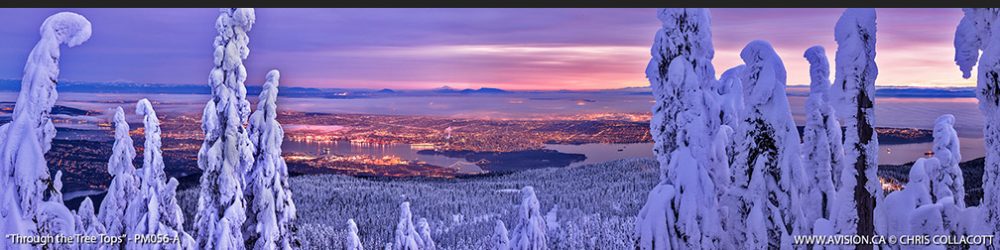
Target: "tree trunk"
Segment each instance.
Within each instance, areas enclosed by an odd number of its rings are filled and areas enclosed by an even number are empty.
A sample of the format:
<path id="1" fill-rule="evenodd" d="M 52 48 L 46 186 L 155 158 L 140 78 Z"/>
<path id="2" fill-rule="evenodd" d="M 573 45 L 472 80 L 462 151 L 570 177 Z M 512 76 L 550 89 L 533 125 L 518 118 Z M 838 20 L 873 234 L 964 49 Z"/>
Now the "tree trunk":
<path id="1" fill-rule="evenodd" d="M 867 118 L 869 112 L 874 112 L 873 106 L 873 102 L 865 90 L 864 86 L 859 86 L 857 114 L 858 144 L 855 146 L 860 154 L 855 164 L 855 167 L 857 172 L 855 190 L 855 200 L 858 216 L 857 235 L 874 235 L 875 233 L 873 220 L 874 216 L 875 198 L 873 194 L 867 190 L 866 185 L 870 177 L 866 175 L 866 170 L 870 167 L 877 167 L 875 166 L 867 166 L 868 164 L 870 142 L 874 134 L 873 126 Z M 873 249 L 872 245 L 863 245 L 857 245 L 857 249 Z M 874 176 L 870 178 L 878 178 Z"/>

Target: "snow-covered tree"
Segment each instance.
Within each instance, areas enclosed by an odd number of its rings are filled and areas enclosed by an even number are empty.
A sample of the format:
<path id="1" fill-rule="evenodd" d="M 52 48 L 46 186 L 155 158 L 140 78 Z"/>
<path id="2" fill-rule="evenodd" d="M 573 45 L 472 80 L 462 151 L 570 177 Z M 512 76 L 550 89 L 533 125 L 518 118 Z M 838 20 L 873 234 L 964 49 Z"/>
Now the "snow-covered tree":
<path id="1" fill-rule="evenodd" d="M 16 234 L 29 232 L 29 230 L 34 231 L 34 224 L 28 224 L 32 221 L 24 219 L 15 197 L 16 190 L 11 188 L 0 189 L 2 193 L 2 207 L 5 214 L 1 214 L 0 220 L 3 224 L 0 228 L 4 234 Z M 5 242 L 0 244 L 0 246 L 9 249 L 29 249 L 29 246 L 23 245 L 16 245 Z"/>
<path id="2" fill-rule="evenodd" d="M 128 203 L 125 213 L 125 233 L 130 235 L 137 234 L 155 234 L 169 229 L 162 224 L 160 219 L 167 220 L 180 214 L 179 207 L 177 211 L 170 211 L 161 205 L 165 199 L 173 199 L 174 192 L 168 192 L 165 188 L 165 183 L 166 176 L 162 157 L 159 121 L 148 99 L 140 99 L 136 105 L 136 113 L 143 116 L 144 130 L 143 167 L 138 170 L 137 177 L 138 187 Z M 129 248 L 144 248 L 148 246 L 129 241 L 125 246 Z M 127 137 L 128 126 L 124 124 L 115 129 L 125 133 L 121 136 Z M 123 160 L 122 155 L 115 155 L 112 160 Z M 127 163 L 118 162 L 116 168 Z M 121 122 L 125 124 L 123 115 Z M 176 218 L 171 220 L 176 223 Z M 132 145 L 120 145 L 123 147 Z M 134 151 L 128 152 L 134 155 Z"/>
<path id="3" fill-rule="evenodd" d="M 57 171 L 51 187 L 46 191 L 48 199 L 40 203 L 37 212 L 34 217 L 37 222 L 37 235 L 73 235 L 77 233 L 76 219 L 76 215 L 64 205 L 61 192 L 62 186 L 62 175 L 61 171 Z M 71 244 L 50 246 L 50 249 L 75 249 L 75 245 Z"/>
<path id="4" fill-rule="evenodd" d="M 673 227 L 673 235 L 678 236 L 677 243 L 681 249 L 707 248 L 723 248 L 720 244 L 723 240 L 722 235 L 723 231 L 721 221 L 719 217 L 718 199 L 715 194 L 714 184 L 707 171 L 698 168 L 699 164 L 687 147 L 683 147 L 676 149 L 671 157 L 671 165 L 675 171 L 676 178 L 674 184 L 677 193 L 672 201 L 674 214 L 667 214 L 675 217 Z"/>
<path id="5" fill-rule="evenodd" d="M 255 20 L 254 10 L 246 8 L 237 9 L 221 9 L 216 24 L 218 34 L 215 39 L 214 66 L 210 74 L 209 83 L 212 89 L 212 98 L 206 105 L 202 119 L 202 128 L 205 133 L 205 140 L 198 155 L 198 164 L 203 173 L 201 179 L 201 190 L 194 224 L 198 248 L 245 249 L 242 228 L 246 218 L 245 202 L 243 194 L 245 173 L 253 163 L 253 146 L 249 139 L 247 130 L 244 126 L 250 115 L 245 86 L 246 70 L 242 62 L 249 54 L 247 33 L 251 28 Z"/>
<path id="6" fill-rule="evenodd" d="M 76 215 L 76 219 L 77 233 L 90 236 L 94 236 L 106 233 L 105 227 L 97 217 L 94 211 L 94 206 L 90 197 L 86 197 L 78 209 Z M 100 244 L 78 244 L 79 248 L 88 250 L 93 249 L 100 249 Z"/>
<path id="7" fill-rule="evenodd" d="M 970 79 L 972 69 L 978 62 L 980 54 L 980 50 L 985 48 L 989 41 L 990 30 L 996 14 L 970 9 L 964 9 L 965 14 L 956 28 L 956 32 L 954 40 L 955 54 L 954 60 L 959 67 L 963 78 Z M 986 37 L 979 37 L 984 34 Z"/>
<path id="8" fill-rule="evenodd" d="M 54 126 L 49 118 L 49 114 L 58 97 L 56 90 L 56 80 L 59 74 L 60 45 L 64 44 L 68 47 L 74 47 L 81 44 L 89 39 L 91 34 L 91 23 L 84 17 L 78 14 L 70 12 L 61 12 L 48 17 L 41 26 L 40 31 L 41 38 L 29 54 L 24 70 L 21 87 L 13 113 L 11 122 L 4 125 L 2 129 L 4 136 L 1 141 L 6 145 L 15 145 L 29 139 L 34 139 L 44 153 L 49 150 L 56 131 Z M 14 129 L 21 129 L 30 130 L 31 134 L 16 134 Z M 11 158 L 16 151 L 6 152 Z M 11 163 L 5 159 L 5 164 Z M 21 125 L 25 128 L 16 128 Z"/>
<path id="9" fill-rule="evenodd" d="M 961 182 L 961 173 L 957 164 L 960 158 L 958 139 L 953 126 L 955 118 L 951 115 L 943 115 L 937 119 L 934 129 L 934 157 L 918 159 L 911 168 L 909 181 L 903 190 L 890 193 L 875 209 L 875 226 L 877 232 L 892 235 L 913 235 L 918 234 L 959 236 L 977 234 L 979 220 L 971 220 L 965 217 L 978 217 L 979 208 L 965 208 L 964 203 L 956 202 L 956 191 L 952 190 L 954 182 Z M 899 246 L 889 246 L 898 250 Z M 959 176 L 956 181 L 955 174 Z"/>
<path id="10" fill-rule="evenodd" d="M 939 116 L 935 123 L 933 133 L 934 141 L 933 148 L 934 156 L 940 163 L 938 168 L 927 170 L 931 180 L 932 197 L 936 201 L 950 196 L 954 197 L 955 205 L 965 207 L 965 198 L 964 179 L 959 164 L 961 158 L 959 141 L 956 130 L 954 129 L 955 117 L 950 114 Z"/>
<path id="11" fill-rule="evenodd" d="M 546 233 L 553 234 L 559 230 L 561 226 L 558 220 L 558 215 L 559 207 L 556 203 L 544 216 L 546 224 Z"/>
<path id="12" fill-rule="evenodd" d="M 162 189 L 162 185 L 166 182 L 167 178 L 165 173 L 162 152 L 161 132 L 159 124 L 159 120 L 152 105 L 148 99 L 143 98 L 137 102 L 135 111 L 137 115 L 143 116 L 144 132 L 144 138 L 143 163 L 142 171 L 149 171 L 148 175 L 153 179 L 149 180 L 149 185 L 154 185 L 154 190 L 158 191 Z"/>
<path id="13" fill-rule="evenodd" d="M 666 184 L 659 184 L 649 194 L 647 199 L 638 216 L 637 227 L 637 232 L 639 239 L 637 247 L 643 249 L 654 249 L 659 250 L 674 249 L 678 248 L 677 236 L 673 229 L 675 224 L 674 212 L 672 202 L 676 193 L 675 189 L 672 185 Z"/>
<path id="14" fill-rule="evenodd" d="M 106 228 L 108 235 L 123 235 L 126 231 L 126 225 L 133 225 L 139 222 L 127 220 L 126 213 L 129 203 L 138 192 L 138 181 L 135 175 L 135 169 L 132 163 L 136 155 L 132 140 L 129 134 L 129 126 L 125 119 L 124 110 L 120 107 L 116 108 L 112 123 L 115 127 L 115 139 L 111 157 L 108 164 L 108 173 L 112 176 L 112 180 L 104 199 L 101 203 L 98 218 Z"/>
<path id="15" fill-rule="evenodd" d="M 62 171 L 57 171 L 52 180 L 52 184 L 46 191 L 46 200 L 40 204 L 38 212 L 34 217 L 37 221 L 38 235 L 73 235 L 77 233 L 77 224 L 78 220 L 76 215 L 66 207 L 63 200 L 63 196 L 61 191 L 63 187 L 62 178 Z M 70 243 L 71 244 L 62 244 L 50 246 L 49 249 L 64 250 L 77 249 L 78 245 Z"/>
<path id="16" fill-rule="evenodd" d="M 293 235 L 295 229 L 293 221 L 296 217 L 296 211 L 288 181 L 288 175 L 286 163 L 281 155 L 281 147 L 284 134 L 281 125 L 276 121 L 277 114 L 276 103 L 280 73 L 276 70 L 272 70 L 267 75 L 267 79 L 260 94 L 258 107 L 251 117 L 249 127 L 251 140 L 255 146 L 254 156 L 256 160 L 248 176 L 245 195 L 248 206 L 247 215 L 247 220 L 244 226 L 244 235 L 247 239 L 246 246 L 256 248 L 268 248 L 289 249 L 299 246 Z"/>
<path id="17" fill-rule="evenodd" d="M 942 215 L 942 205 L 938 204 L 927 204 L 918 207 L 913 211 L 909 219 L 909 229 L 910 227 L 909 233 L 915 235 L 943 235 L 947 232 L 944 227 Z M 945 247 L 939 246 L 943 249 Z"/>
<path id="18" fill-rule="evenodd" d="M 431 231 L 430 226 L 426 218 L 422 218 L 417 222 L 417 227 L 418 233 L 423 243 L 421 249 L 426 250 L 436 250 L 437 248 L 436 244 L 431 236 Z"/>
<path id="19" fill-rule="evenodd" d="M 707 88 L 715 82 L 714 69 L 711 63 L 714 53 L 711 39 L 710 16 L 707 9 L 658 9 L 658 17 L 663 25 L 656 34 L 651 51 L 652 57 L 645 71 L 655 99 L 655 103 L 652 110 L 653 116 L 650 123 L 651 133 L 655 143 L 654 153 L 661 165 L 661 180 L 669 171 L 665 167 L 669 162 L 669 156 L 679 145 L 680 139 L 686 131 L 682 127 L 686 123 L 677 117 L 683 111 L 693 109 L 696 114 L 708 114 L 709 110 L 703 104 L 697 105 L 691 102 L 704 97 L 701 87 Z M 693 70 L 692 74 L 684 75 L 680 72 L 670 73 L 671 63 L 679 58 Z"/>
<path id="20" fill-rule="evenodd" d="M 848 9 L 841 16 L 835 26 L 835 37 L 838 47 L 836 54 L 836 73 L 831 99 L 837 103 L 837 114 L 844 119 L 846 128 L 844 142 L 845 154 L 837 203 L 841 208 L 835 216 L 834 222 L 839 234 L 871 235 L 876 234 L 874 224 L 874 209 L 878 200 L 882 198 L 882 189 L 877 176 L 878 141 L 874 127 L 875 123 L 874 98 L 874 85 L 878 72 L 875 60 L 876 28 L 876 14 L 874 9 Z"/>
<path id="21" fill-rule="evenodd" d="M 194 249 L 195 245 L 195 241 L 193 237 L 184 230 L 184 214 L 176 197 L 176 193 L 179 183 L 176 178 L 170 178 L 159 195 L 160 195 L 159 210 L 160 214 L 159 216 L 160 222 L 159 233 L 178 237 L 179 241 L 177 245 L 169 245 L 167 249 Z"/>
<path id="22" fill-rule="evenodd" d="M 361 240 L 358 234 L 358 227 L 353 219 L 349 219 L 347 223 L 348 223 L 348 227 L 347 238 L 345 248 L 347 250 L 364 250 Z"/>
<path id="23" fill-rule="evenodd" d="M 740 153 L 734 166 L 734 172 L 751 173 L 736 175 L 735 186 L 742 194 L 741 201 L 737 209 L 741 218 L 748 220 L 760 220 L 756 218 L 749 218 L 753 206 L 760 206 L 767 235 L 766 243 L 771 248 L 791 246 L 791 235 L 804 232 L 813 222 L 806 222 L 801 206 L 800 193 L 805 180 L 799 150 L 799 135 L 791 114 L 785 91 L 786 81 L 786 73 L 782 62 L 770 44 L 765 41 L 756 40 L 749 43 L 740 53 L 745 65 L 742 82 L 744 87 L 746 109 L 744 113 L 743 123 L 740 127 Z M 747 232 L 733 241 L 752 243 L 758 239 L 747 239 L 752 232 Z"/>
<path id="24" fill-rule="evenodd" d="M 815 96 L 814 100 L 819 103 L 811 103 L 807 102 L 807 110 L 818 110 L 821 115 L 829 145 L 830 156 L 829 159 L 833 183 L 835 188 L 839 187 L 840 174 L 843 168 L 844 149 L 843 148 L 843 130 L 835 112 L 835 108 L 830 99 L 829 89 L 831 85 L 829 77 L 830 72 L 828 59 L 824 48 L 820 46 L 815 46 L 808 49 L 804 55 L 810 63 L 810 73 L 811 77 L 810 92 L 810 97 Z"/>
<path id="25" fill-rule="evenodd" d="M 715 80 L 714 71 L 711 61 L 714 53 L 711 42 L 709 12 L 704 9 L 660 9 L 657 14 L 663 25 L 656 35 L 652 49 L 652 58 L 647 68 L 647 75 L 656 101 L 652 110 L 651 133 L 655 141 L 654 152 L 660 164 L 661 181 L 659 186 L 671 185 L 678 194 L 669 194 L 674 198 L 650 197 L 637 220 L 640 237 L 640 246 L 658 248 L 674 244 L 678 247 L 697 248 L 718 248 L 721 241 L 722 223 L 719 217 L 721 211 L 718 202 L 725 192 L 727 186 L 717 186 L 714 182 L 729 183 L 729 161 L 726 149 L 732 130 L 723 124 L 728 119 L 734 119 L 738 104 L 734 101 L 723 103 L 719 99 L 737 100 L 733 94 L 742 91 L 730 89 L 738 84 L 731 81 L 720 83 Z M 667 195 L 662 193 L 665 188 L 657 187 L 650 194 Z M 666 235 L 656 234 L 660 230 L 673 231 Z M 669 207 L 659 202 L 672 203 L 670 211 L 662 209 Z M 665 242 L 663 237 L 680 237 Z M 670 217 L 669 222 L 659 218 Z"/>
<path id="26" fill-rule="evenodd" d="M 741 80 L 742 71 L 746 67 L 743 65 L 739 65 L 723 72 L 719 79 L 720 88 L 718 89 L 720 96 L 721 113 L 720 113 L 722 125 L 727 125 L 735 130 L 741 123 L 742 112 L 744 107 L 743 96 L 743 88 Z"/>
<path id="27" fill-rule="evenodd" d="M 540 210 L 540 204 L 536 197 L 533 186 L 526 186 L 521 189 L 522 198 L 521 203 L 518 209 L 518 222 L 512 231 L 510 242 L 511 249 L 518 250 L 541 250 L 548 249 L 546 233 L 546 227 L 543 215 Z"/>
<path id="28" fill-rule="evenodd" d="M 899 236 L 910 234 L 910 217 L 917 208 L 921 206 L 933 203 L 930 196 L 930 180 L 926 171 L 926 167 L 938 164 L 936 159 L 932 158 L 928 159 L 922 158 L 917 160 L 910 169 L 909 173 L 908 182 L 903 190 L 893 192 L 886 196 L 883 202 L 879 203 L 875 210 L 874 224 L 878 231 L 885 235 Z M 848 189 L 840 189 L 843 191 Z"/>
<path id="29" fill-rule="evenodd" d="M 738 142 L 735 137 L 735 132 L 739 131 L 739 127 L 742 123 L 743 110 L 745 109 L 743 97 L 743 87 L 741 78 L 745 67 L 743 64 L 724 71 L 719 80 L 720 84 L 726 87 L 722 87 L 722 95 L 720 104 L 722 105 L 722 124 L 730 127 L 731 133 L 725 146 L 729 166 L 734 164 L 738 153 Z M 741 174 L 735 172 L 730 174 Z M 727 183 L 725 187 L 730 186 Z"/>
<path id="30" fill-rule="evenodd" d="M 395 229 L 394 240 L 392 244 L 393 249 L 398 250 L 419 250 L 424 245 L 423 240 L 418 233 L 416 227 L 412 221 L 412 215 L 409 202 L 404 202 L 400 204 L 400 218 Z"/>
<path id="31" fill-rule="evenodd" d="M 982 230 L 995 235 L 993 245 L 1000 245 L 1000 190 L 1000 144 L 1000 36 L 990 36 L 1000 32 L 1000 9 L 994 8 L 963 9 L 964 16 L 956 30 L 955 44 L 956 54 L 955 59 L 965 78 L 970 78 L 972 67 L 978 63 L 977 78 L 977 97 L 979 101 L 979 108 L 985 117 L 984 138 L 986 151 L 983 179 L 983 199 L 980 206 L 985 219 Z M 982 55 L 978 56 L 981 49 Z"/>
<path id="32" fill-rule="evenodd" d="M 727 125 L 720 125 L 710 146 L 711 147 L 709 151 L 710 155 L 709 162 L 708 174 L 712 179 L 713 185 L 715 188 L 715 194 L 717 201 L 724 198 L 732 181 L 732 174 L 729 162 L 729 147 L 732 143 L 735 132 L 733 128 Z"/>
<path id="33" fill-rule="evenodd" d="M 980 230 L 980 225 L 983 220 L 980 207 L 969 207 L 959 206 L 953 197 L 944 197 L 936 203 L 941 205 L 942 213 L 943 226 L 945 230 L 945 234 L 955 237 L 960 237 L 966 235 L 984 234 Z M 960 249 L 976 249 L 968 244 L 959 246 Z"/>
<path id="34" fill-rule="evenodd" d="M 676 94 L 681 95 L 674 105 L 682 108 L 675 116 L 673 121 L 681 124 L 675 138 L 679 146 L 672 151 L 666 166 L 666 179 L 661 181 L 660 185 L 673 184 L 678 193 L 672 201 L 675 213 L 667 215 L 675 217 L 674 230 L 678 232 L 673 235 L 686 235 L 678 240 L 679 247 L 689 248 L 717 248 L 720 241 L 721 223 L 719 215 L 718 201 L 723 189 L 717 189 L 714 183 L 716 179 L 728 183 L 729 174 L 728 161 L 725 156 L 725 143 L 728 139 L 728 131 L 724 132 L 723 138 L 713 138 L 708 136 L 716 133 L 709 124 L 710 116 L 706 107 L 705 92 L 698 86 L 698 76 L 687 61 L 682 58 L 672 62 L 668 70 L 671 76 L 667 82 L 684 90 Z M 640 223 L 663 223 L 663 221 L 646 221 L 640 218 Z"/>
<path id="35" fill-rule="evenodd" d="M 137 170 L 136 176 L 137 188 L 135 194 L 131 196 L 125 211 L 125 223 L 125 233 L 130 235 L 135 234 L 148 234 L 155 233 L 159 223 L 150 223 L 150 221 L 158 221 L 158 205 L 151 211 L 149 204 L 159 199 L 156 195 L 159 189 L 159 183 L 156 175 L 157 171 L 151 169 L 156 166 L 149 161 L 143 160 L 144 167 Z M 142 247 L 131 242 L 126 242 L 128 247 Z M 143 151 L 153 151 L 147 147 Z"/>
<path id="36" fill-rule="evenodd" d="M 0 209 L 0 221 L 4 221 L 4 226 L 0 227 L 0 233 L 9 234 L 36 235 L 42 231 L 42 226 L 51 226 L 45 230 L 55 230 L 59 227 L 73 224 L 72 214 L 61 203 L 42 205 L 45 190 L 50 186 L 51 179 L 44 155 L 51 147 L 50 143 L 56 132 L 49 115 L 58 95 L 56 91 L 56 82 L 59 72 L 60 45 L 64 44 L 72 48 L 88 40 L 91 34 L 91 23 L 84 17 L 78 14 L 69 12 L 61 12 L 46 18 L 39 31 L 41 38 L 29 54 L 24 70 L 20 91 L 10 122 L 0 127 L 0 191 L 0 203 L 4 204 Z M 28 246 L 20 245 L 11 245 L 6 240 L 3 248 L 23 248 Z M 59 219 L 59 221 L 49 221 L 49 219 Z"/>
<path id="37" fill-rule="evenodd" d="M 806 176 L 810 185 L 805 185 L 804 196 L 804 213 L 808 222 L 814 222 L 819 218 L 830 219 L 830 212 L 833 205 L 836 191 L 834 182 L 838 176 L 843 155 L 841 128 L 837 120 L 832 107 L 827 101 L 827 93 L 830 85 L 829 76 L 829 65 L 823 46 L 814 46 L 806 50 L 804 57 L 809 61 L 811 80 L 809 96 L 806 103 L 806 122 L 803 137 L 803 164 L 806 169 Z"/>
<path id="38" fill-rule="evenodd" d="M 727 164 L 717 164 L 725 169 L 722 175 L 714 175 L 715 186 L 717 190 L 722 192 L 719 197 L 720 211 L 720 217 L 722 221 L 724 230 L 742 236 L 741 232 L 745 231 L 745 226 L 744 218 L 737 215 L 742 214 L 737 210 L 741 207 L 740 198 L 744 189 L 732 188 L 734 180 L 750 180 L 749 172 L 734 171 L 729 167 L 735 164 L 740 153 L 740 142 L 743 132 L 740 128 L 744 114 L 745 106 L 743 98 L 743 91 L 742 76 L 746 65 L 738 65 L 723 72 L 718 82 L 723 85 L 721 103 L 723 111 L 721 115 L 723 126 L 719 128 L 713 147 L 717 152 L 724 150 Z M 736 242 L 733 237 L 722 237 L 728 241 Z"/>
<path id="39" fill-rule="evenodd" d="M 502 220 L 497 220 L 495 224 L 493 233 L 490 241 L 492 245 L 490 249 L 497 250 L 502 250 L 509 249 L 510 240 L 509 238 L 508 231 L 505 225 Z"/>
<path id="40" fill-rule="evenodd" d="M 63 187 L 62 178 L 63 175 L 61 170 L 57 170 L 55 175 L 53 178 L 52 186 L 46 190 L 47 194 L 47 201 L 51 201 L 59 203 L 63 203 L 63 196 L 61 191 Z"/>
<path id="41" fill-rule="evenodd" d="M 136 113 L 143 116 L 144 132 L 143 166 L 139 171 L 139 186 L 138 190 L 127 207 L 126 214 L 126 221 L 133 223 L 126 225 L 126 233 L 133 234 L 160 234 L 179 237 L 180 243 L 161 247 L 172 249 L 192 249 L 194 245 L 193 238 L 183 230 L 184 221 L 183 214 L 176 198 L 176 189 L 179 182 L 174 178 L 167 179 L 164 168 L 161 145 L 161 132 L 158 118 L 149 100 L 141 98 L 136 105 Z M 135 243 L 130 241 L 125 245 L 129 248 L 144 248 L 149 246 Z M 124 131 L 127 132 L 127 127 L 123 127 Z"/>

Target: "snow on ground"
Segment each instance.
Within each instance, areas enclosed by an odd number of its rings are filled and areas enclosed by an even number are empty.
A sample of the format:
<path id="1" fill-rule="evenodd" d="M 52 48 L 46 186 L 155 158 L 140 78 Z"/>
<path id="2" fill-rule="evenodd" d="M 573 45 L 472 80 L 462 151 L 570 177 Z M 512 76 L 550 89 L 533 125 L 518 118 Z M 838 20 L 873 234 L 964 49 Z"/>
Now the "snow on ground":
<path id="1" fill-rule="evenodd" d="M 298 212 L 299 237 L 305 249 L 344 249 L 349 219 L 356 221 L 361 240 L 366 249 L 382 249 L 385 244 L 392 241 L 399 214 L 399 204 L 409 200 L 414 218 L 426 218 L 430 226 L 432 237 L 440 249 L 478 249 L 491 244 L 497 218 L 507 225 L 516 225 L 521 196 L 520 192 L 502 192 L 506 190 L 518 190 L 525 186 L 533 186 L 543 211 L 549 211 L 558 203 L 557 218 L 561 228 L 547 235 L 549 248 L 566 249 L 633 249 L 635 216 L 644 202 L 648 192 L 658 180 L 656 160 L 642 158 L 621 160 L 572 168 L 552 168 L 532 170 L 503 175 L 494 175 L 451 180 L 415 178 L 411 179 L 361 178 L 339 175 L 310 175 L 290 178 Z M 190 218 L 197 204 L 197 190 L 190 189 L 178 192 L 181 205 Z"/>

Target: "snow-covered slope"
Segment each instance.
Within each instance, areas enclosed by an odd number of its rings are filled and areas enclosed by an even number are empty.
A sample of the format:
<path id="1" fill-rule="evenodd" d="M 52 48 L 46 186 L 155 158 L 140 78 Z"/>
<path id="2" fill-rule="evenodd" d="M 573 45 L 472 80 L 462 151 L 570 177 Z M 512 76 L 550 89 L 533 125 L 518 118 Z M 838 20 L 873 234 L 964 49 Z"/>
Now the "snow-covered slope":
<path id="1" fill-rule="evenodd" d="M 432 238 L 440 249 L 479 249 L 494 245 L 492 241 L 498 219 L 509 225 L 518 225 L 518 206 L 522 200 L 520 188 L 533 185 L 542 211 L 549 211 L 558 203 L 557 217 L 560 227 L 547 235 L 549 249 L 633 249 L 636 238 L 634 230 L 635 216 L 645 201 L 648 192 L 658 181 L 658 165 L 653 159 L 629 159 L 569 168 L 555 168 L 531 170 L 509 174 L 450 180 L 440 179 L 421 179 L 358 178 L 340 175 L 314 175 L 291 177 L 290 182 L 298 210 L 299 235 L 305 249 L 344 249 L 347 240 L 348 226 L 345 222 L 352 218 L 356 223 L 361 241 L 366 249 L 382 249 L 386 243 L 393 241 L 396 226 L 399 222 L 400 204 L 408 200 L 413 218 L 425 218 L 430 225 Z M 198 190 L 191 189 L 178 192 L 178 198 L 189 218 L 196 208 Z"/>

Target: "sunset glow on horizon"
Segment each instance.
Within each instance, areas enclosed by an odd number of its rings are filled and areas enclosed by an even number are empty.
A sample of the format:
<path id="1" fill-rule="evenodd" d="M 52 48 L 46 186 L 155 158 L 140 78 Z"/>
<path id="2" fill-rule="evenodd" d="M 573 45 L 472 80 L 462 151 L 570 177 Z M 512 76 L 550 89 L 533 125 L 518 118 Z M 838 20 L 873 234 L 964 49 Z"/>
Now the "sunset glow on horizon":
<path id="1" fill-rule="evenodd" d="M 351 88 L 427 89 L 448 86 L 455 88 L 474 88 L 487 87 L 517 90 L 597 89 L 648 86 L 644 71 L 649 60 L 649 48 L 659 24 L 654 9 L 256 9 L 258 22 L 250 33 L 250 57 L 246 63 L 249 72 L 264 72 L 272 68 L 281 69 L 283 86 Z M 211 68 L 213 27 L 217 9 L 2 9 L 0 13 L 0 37 L 0 78 L 20 79 L 28 51 L 38 39 L 37 23 L 53 13 L 67 10 L 84 14 L 94 25 L 93 37 L 87 44 L 64 52 L 62 79 L 78 81 L 117 81 L 177 84 L 204 84 Z M 975 86 L 975 79 L 963 79 L 954 61 L 954 30 L 962 15 L 961 9 L 878 9 L 877 58 L 879 69 L 877 86 L 966 87 Z M 715 51 L 714 63 L 717 74 L 742 63 L 738 54 L 746 43 L 759 39 L 769 41 L 781 56 L 787 69 L 789 86 L 808 84 L 808 64 L 801 54 L 812 45 L 824 45 L 833 68 L 836 49 L 832 30 L 843 9 L 712 9 L 712 28 Z M 247 85 L 261 85 L 264 76 L 250 74 Z"/>

